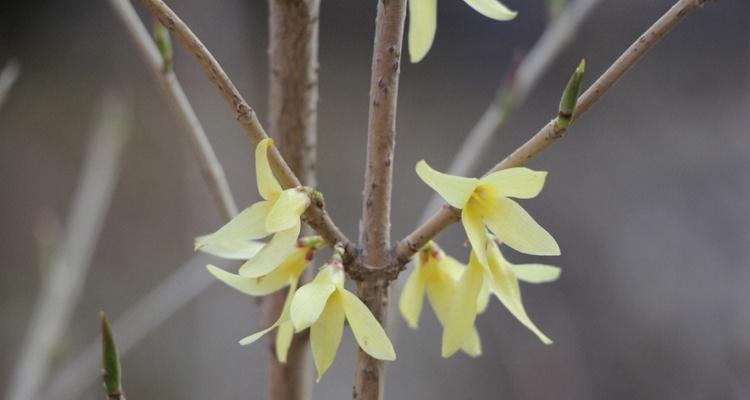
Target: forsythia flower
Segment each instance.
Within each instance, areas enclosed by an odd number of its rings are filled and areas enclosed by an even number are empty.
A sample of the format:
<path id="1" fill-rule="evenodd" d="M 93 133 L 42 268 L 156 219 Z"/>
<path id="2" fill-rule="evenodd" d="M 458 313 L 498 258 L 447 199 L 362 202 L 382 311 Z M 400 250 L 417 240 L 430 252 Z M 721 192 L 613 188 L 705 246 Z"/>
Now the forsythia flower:
<path id="1" fill-rule="evenodd" d="M 322 246 L 323 242 L 319 236 L 313 236 L 300 239 L 286 258 L 281 263 L 277 268 L 266 275 L 259 277 L 249 277 L 231 273 L 211 265 L 207 266 L 208 271 L 215 277 L 229 286 L 241 292 L 254 296 L 264 296 L 281 289 L 286 286 L 297 282 L 302 273 L 313 258 L 316 250 Z"/>
<path id="2" fill-rule="evenodd" d="M 259 277 L 268 273 L 277 268 L 293 249 L 301 228 L 301 216 L 310 204 L 310 197 L 302 187 L 284 190 L 274 176 L 268 161 L 268 150 L 273 144 L 272 139 L 263 139 L 256 148 L 256 170 L 258 189 L 264 200 L 250 206 L 213 234 L 201 237 L 196 240 L 196 250 L 211 246 L 230 246 L 250 240 L 262 238 L 272 234 L 273 238 L 240 268 L 240 275 L 250 277 Z"/>
<path id="3" fill-rule="evenodd" d="M 344 273 L 340 260 L 335 257 L 324 265 L 314 280 L 298 289 L 292 300 L 290 314 L 291 320 L 297 332 L 310 327 L 310 343 L 319 381 L 333 362 L 342 337 L 345 319 L 348 321 L 355 338 L 360 347 L 371 356 L 378 359 L 392 361 L 396 356 L 391 343 L 384 330 L 365 304 L 360 301 L 358 297 L 344 288 Z"/>
<path id="4" fill-rule="evenodd" d="M 410 57 L 412 63 L 416 63 L 422 60 L 429 50 L 433 42 L 436 30 L 437 16 L 437 0 L 409 0 L 409 28 L 408 37 Z M 468 5 L 478 12 L 490 18 L 501 21 L 511 20 L 515 17 L 517 13 L 512 11 L 496 0 L 464 0 Z"/>
<path id="5" fill-rule="evenodd" d="M 520 252 L 533 255 L 560 255 L 560 249 L 554 238 L 543 228 L 517 203 L 508 197 L 526 199 L 536 197 L 544 185 L 547 172 L 541 172 L 522 167 L 506 169 L 492 173 L 480 179 L 454 176 L 435 171 L 423 160 L 416 165 L 416 172 L 424 182 L 441 195 L 447 203 L 456 208 L 462 209 L 461 218 L 473 250 L 481 263 L 488 266 L 487 249 L 491 240 L 485 228 L 485 224 L 504 244 Z"/>
<path id="6" fill-rule="evenodd" d="M 445 326 L 454 299 L 454 295 L 458 287 L 458 283 L 465 266 L 455 259 L 445 254 L 433 241 L 420 250 L 415 267 L 402 290 L 399 302 L 399 308 L 402 315 L 412 329 L 417 329 L 419 317 L 422 309 L 425 294 L 440 323 Z M 481 355 L 481 343 L 479 335 L 474 326 L 461 348 L 464 352 L 473 357 Z M 477 305 L 477 309 L 486 307 L 486 303 Z M 483 300 L 490 296 L 478 296 Z"/>
<path id="7" fill-rule="evenodd" d="M 514 265 L 510 263 L 504 258 L 495 242 L 491 239 L 488 251 L 488 258 L 489 264 L 485 265 L 479 262 L 475 252 L 472 252 L 470 262 L 462 274 L 446 324 L 442 340 L 442 357 L 448 357 L 461 348 L 467 339 L 472 333 L 476 317 L 488 300 L 489 293 L 494 294 L 509 311 L 525 326 L 538 336 L 543 343 L 552 344 L 551 340 L 541 332 L 529 318 L 523 306 L 518 280 L 534 283 L 542 283 L 556 280 L 560 273 L 559 268 L 551 266 L 538 264 Z M 490 289 L 482 295 L 484 284 Z"/>

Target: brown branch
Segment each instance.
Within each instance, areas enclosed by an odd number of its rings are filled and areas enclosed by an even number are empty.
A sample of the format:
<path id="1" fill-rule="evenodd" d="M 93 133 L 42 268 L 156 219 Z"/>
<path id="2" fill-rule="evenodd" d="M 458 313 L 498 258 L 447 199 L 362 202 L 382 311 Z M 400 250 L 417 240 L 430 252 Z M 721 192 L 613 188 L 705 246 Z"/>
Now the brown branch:
<path id="1" fill-rule="evenodd" d="M 320 0 L 270 0 L 269 11 L 270 129 L 275 135 L 280 153 L 304 186 L 315 186 L 318 84 L 318 27 Z M 269 338 L 268 371 L 268 398 L 272 400 L 298 400 L 311 398 L 312 386 L 310 363 L 308 353 L 309 335 L 302 333 L 295 335 L 289 350 L 286 363 L 280 363 L 276 357 L 275 336 L 277 331 L 273 331 Z M 272 324 L 281 314 L 286 297 L 286 290 L 269 296 L 263 303 L 263 314 L 267 324 Z"/>
<path id="2" fill-rule="evenodd" d="M 237 207 L 222 167 L 193 108 L 188 99 L 180 83 L 171 68 L 165 68 L 162 57 L 148 30 L 139 17 L 129 0 L 109 0 L 111 5 L 135 42 L 151 72 L 159 82 L 161 88 L 169 103 L 170 107 L 178 117 L 187 135 L 192 150 L 198 162 L 201 173 L 225 221 L 229 220 L 237 214 Z"/>
<path id="3" fill-rule="evenodd" d="M 679 0 L 623 53 L 596 81 L 578 100 L 573 121 L 577 120 L 602 98 L 627 71 L 632 67 L 664 36 L 669 32 L 687 16 L 701 6 L 707 0 Z M 396 258 L 392 269 L 402 268 L 420 248 L 449 225 L 460 220 L 460 210 L 445 204 L 444 207 L 395 246 Z M 490 170 L 488 174 L 502 169 L 524 165 L 532 158 L 564 135 L 565 130 L 556 128 L 556 118 L 547 124 L 529 140 Z"/>
<path id="4" fill-rule="evenodd" d="M 359 264 L 371 269 L 382 270 L 391 262 L 390 245 L 390 217 L 392 178 L 392 165 L 395 137 L 395 125 L 401 52 L 407 0 L 380 0 L 378 2 L 371 77 L 367 149 L 367 157 L 363 203 L 362 225 L 360 231 L 360 246 L 364 252 Z M 373 358 L 358 348 L 353 397 L 359 400 L 376 400 L 382 397 L 384 377 L 383 362 Z M 358 282 L 358 295 L 382 324 L 386 322 L 388 291 L 388 281 L 383 279 L 366 279 Z"/>
<path id="5" fill-rule="evenodd" d="M 259 121 L 255 112 L 244 99 L 221 66 L 200 40 L 180 18 L 162 0 L 143 0 L 157 19 L 191 52 L 232 110 L 236 119 L 252 142 L 257 143 L 268 137 Z M 304 216 L 306 222 L 322 236 L 329 244 L 338 243 L 344 244 L 346 248 L 346 261 L 350 261 L 356 253 L 354 246 L 338 227 L 333 222 L 325 210 L 323 201 L 321 196 L 316 196 L 311 207 L 307 211 Z M 277 177 L 285 188 L 301 186 L 301 182 L 286 163 L 277 149 L 273 147 L 269 158 Z"/>

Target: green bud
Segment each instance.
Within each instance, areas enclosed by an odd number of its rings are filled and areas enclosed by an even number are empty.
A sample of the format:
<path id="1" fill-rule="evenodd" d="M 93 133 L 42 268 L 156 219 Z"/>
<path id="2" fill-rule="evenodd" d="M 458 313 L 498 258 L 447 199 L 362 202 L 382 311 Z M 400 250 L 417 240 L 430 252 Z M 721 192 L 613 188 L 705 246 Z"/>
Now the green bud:
<path id="1" fill-rule="evenodd" d="M 585 59 L 580 62 L 578 67 L 571 77 L 567 85 L 560 102 L 558 115 L 556 124 L 556 128 L 559 130 L 567 129 L 571 122 L 573 117 L 580 92 L 581 83 L 585 69 Z"/>
<path id="2" fill-rule="evenodd" d="M 108 399 L 124 399 L 121 382 L 121 370 L 119 358 L 115 343 L 107 317 L 105 313 L 100 311 L 102 342 L 102 379 Z"/>
<path id="3" fill-rule="evenodd" d="M 172 70 L 173 64 L 173 50 L 170 35 L 166 27 L 156 20 L 153 27 L 153 36 L 157 47 L 162 57 L 163 63 L 163 72 L 168 72 Z"/>

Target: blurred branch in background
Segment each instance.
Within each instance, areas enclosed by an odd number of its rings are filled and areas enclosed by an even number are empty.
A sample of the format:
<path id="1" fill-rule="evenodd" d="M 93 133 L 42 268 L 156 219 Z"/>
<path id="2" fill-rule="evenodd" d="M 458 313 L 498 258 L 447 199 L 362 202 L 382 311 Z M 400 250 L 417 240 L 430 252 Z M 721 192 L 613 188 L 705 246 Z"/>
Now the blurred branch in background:
<path id="1" fill-rule="evenodd" d="M 205 290 L 216 281 L 203 269 L 210 259 L 207 255 L 195 255 L 149 293 L 141 298 L 113 323 L 113 330 L 118 334 L 118 348 L 121 359 L 151 332 Z M 58 373 L 52 377 L 41 399 L 72 399 L 81 398 L 86 389 L 97 382 L 100 359 L 100 342 L 98 337 L 91 341 L 77 357 L 60 368 Z"/>
<path id="2" fill-rule="evenodd" d="M 472 174 L 483 157 L 490 142 L 498 131 L 508 120 L 515 110 L 522 106 L 530 93 L 549 69 L 552 63 L 573 40 L 578 29 L 601 0 L 574 0 L 555 17 L 532 48 L 515 67 L 510 70 L 502 80 L 496 96 L 467 136 L 452 161 L 446 173 L 459 176 L 468 176 Z M 431 214 L 435 213 L 444 202 L 439 195 L 434 194 L 419 221 L 425 221 Z"/>
<path id="3" fill-rule="evenodd" d="M 154 31 L 158 42 L 154 41 L 129 0 L 108 0 L 135 42 L 149 69 L 159 82 L 162 90 L 170 106 L 179 119 L 187 135 L 192 150 L 197 160 L 203 177 L 222 214 L 223 219 L 227 221 L 237 214 L 237 207 L 221 165 L 194 110 L 186 96 L 182 87 L 172 69 L 172 57 L 168 34 L 162 25 L 157 22 Z"/>
<path id="4" fill-rule="evenodd" d="M 129 136 L 132 120 L 131 106 L 123 99 L 111 93 L 103 95 L 101 110 L 97 114 L 90 143 L 76 190 L 73 197 L 70 214 L 60 240 L 42 277 L 40 294 L 29 324 L 15 369 L 8 388 L 7 400 L 27 400 L 35 397 L 49 370 L 51 357 L 60 339 L 64 336 L 83 287 L 93 253 L 109 206 L 110 200 L 119 172 L 119 164 L 122 152 Z"/>
<path id="5" fill-rule="evenodd" d="M 20 74 L 20 67 L 19 63 L 15 60 L 10 60 L 6 65 L 0 73 L 0 107 L 1 109 L 10 91 L 17 80 Z"/>

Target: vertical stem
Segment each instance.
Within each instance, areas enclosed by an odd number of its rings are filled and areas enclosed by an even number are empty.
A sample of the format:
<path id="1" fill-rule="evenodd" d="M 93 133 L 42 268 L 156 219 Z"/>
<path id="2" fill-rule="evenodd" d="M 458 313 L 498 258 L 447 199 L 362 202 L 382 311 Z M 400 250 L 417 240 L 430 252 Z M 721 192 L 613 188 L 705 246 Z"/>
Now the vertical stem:
<path id="1" fill-rule="evenodd" d="M 395 125 L 401 52 L 407 0 L 379 0 L 378 4 L 373 54 L 368 127 L 367 158 L 363 203 L 362 228 L 360 232 L 360 244 L 363 251 L 363 263 L 373 268 L 384 268 L 390 261 L 390 219 L 392 164 L 395 138 Z M 376 400 L 382 398 L 384 375 L 382 362 L 371 357 L 359 348 L 357 358 L 353 396 L 357 399 Z M 387 281 L 380 279 L 368 279 L 358 283 L 358 294 L 381 324 L 385 324 L 388 296 Z"/>
<path id="2" fill-rule="evenodd" d="M 303 185 L 315 186 L 318 84 L 318 28 L 320 0 L 269 0 L 269 24 L 270 116 L 270 129 L 273 133 L 282 156 Z M 275 330 L 269 341 L 268 366 L 268 398 L 274 400 L 291 400 L 310 399 L 312 389 L 310 363 L 306 350 L 309 342 L 309 336 L 305 334 L 296 335 L 289 350 L 287 362 L 283 364 L 278 361 L 275 354 Z M 286 293 L 283 291 L 270 296 L 263 303 L 263 314 L 268 324 L 273 323 L 282 311 Z"/>

